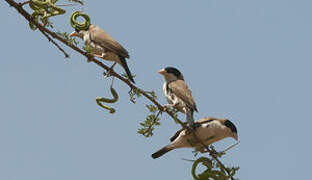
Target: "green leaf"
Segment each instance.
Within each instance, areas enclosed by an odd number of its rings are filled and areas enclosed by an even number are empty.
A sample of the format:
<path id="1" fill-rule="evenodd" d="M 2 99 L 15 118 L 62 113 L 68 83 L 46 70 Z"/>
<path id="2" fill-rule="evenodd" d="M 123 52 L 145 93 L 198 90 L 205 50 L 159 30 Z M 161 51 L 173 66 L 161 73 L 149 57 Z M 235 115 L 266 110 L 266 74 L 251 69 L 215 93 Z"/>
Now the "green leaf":
<path id="1" fill-rule="evenodd" d="M 147 115 L 145 121 L 140 123 L 140 127 L 137 132 L 140 134 L 141 134 L 146 137 L 151 137 L 153 134 L 153 130 L 154 132 L 155 127 L 160 125 L 160 118 L 158 116 L 160 115 L 160 111 L 159 113 L 157 106 L 153 105 L 146 105 L 146 107 L 151 114 Z M 157 112 L 157 116 L 156 114 Z"/>
<path id="2" fill-rule="evenodd" d="M 66 32 L 56 32 L 56 34 L 66 40 L 69 44 L 77 46 L 79 43 L 75 38 L 69 37 L 69 34 Z"/>

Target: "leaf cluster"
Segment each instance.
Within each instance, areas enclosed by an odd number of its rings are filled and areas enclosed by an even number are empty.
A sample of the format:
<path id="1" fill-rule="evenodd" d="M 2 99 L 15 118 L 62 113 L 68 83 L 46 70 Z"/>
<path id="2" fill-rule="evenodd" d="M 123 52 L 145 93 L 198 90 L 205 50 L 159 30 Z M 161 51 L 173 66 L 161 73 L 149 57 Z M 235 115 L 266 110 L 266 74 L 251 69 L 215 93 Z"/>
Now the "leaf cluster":
<path id="1" fill-rule="evenodd" d="M 76 39 L 72 37 L 71 38 L 67 32 L 56 32 L 56 34 L 66 40 L 69 44 L 77 46 L 79 43 L 80 42 L 76 41 Z"/>
<path id="2" fill-rule="evenodd" d="M 140 124 L 142 127 L 138 129 L 137 133 L 141 134 L 146 137 L 151 137 L 153 135 L 153 131 L 155 128 L 155 127 L 160 125 L 160 118 L 158 117 L 160 113 L 160 110 L 157 114 L 155 113 L 159 110 L 158 109 L 155 105 L 146 105 L 146 107 L 149 111 L 152 114 L 149 114 L 146 118 L 144 122 L 140 123 Z"/>

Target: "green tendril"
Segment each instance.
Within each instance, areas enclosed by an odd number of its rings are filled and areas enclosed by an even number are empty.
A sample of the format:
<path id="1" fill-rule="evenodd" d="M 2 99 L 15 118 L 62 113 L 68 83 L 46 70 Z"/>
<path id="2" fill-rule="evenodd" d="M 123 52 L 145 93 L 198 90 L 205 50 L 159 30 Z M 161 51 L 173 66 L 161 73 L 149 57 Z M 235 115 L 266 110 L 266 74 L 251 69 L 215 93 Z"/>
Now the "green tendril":
<path id="1" fill-rule="evenodd" d="M 59 0 L 30 0 L 30 1 L 29 5 L 32 10 L 34 10 L 34 11 L 31 16 L 33 17 L 35 21 L 39 23 L 39 17 L 41 17 L 40 19 L 43 24 L 43 26 L 46 26 L 48 23 L 48 18 L 59 15 L 64 14 L 65 14 L 66 11 L 54 5 Z M 37 28 L 34 24 L 30 22 L 29 25 L 32 30 L 36 30 Z"/>
<path id="2" fill-rule="evenodd" d="M 71 16 L 70 21 L 71 26 L 76 30 L 78 31 L 83 30 L 87 30 L 89 27 L 91 23 L 90 22 L 90 17 L 85 13 L 79 11 L 75 11 Z M 86 20 L 82 23 L 79 23 L 77 20 L 77 19 L 80 15 L 82 17 Z"/>
<path id="3" fill-rule="evenodd" d="M 103 105 L 102 102 L 109 103 L 113 103 L 117 102 L 119 98 L 118 94 L 114 88 L 112 87 L 111 86 L 110 90 L 113 97 L 113 99 L 106 98 L 102 97 L 96 97 L 96 103 L 101 107 L 105 109 L 109 110 L 110 113 L 115 113 L 115 109 L 107 105 Z"/>
<path id="4" fill-rule="evenodd" d="M 201 157 L 195 161 L 194 162 L 192 166 L 192 175 L 195 180 L 205 180 L 209 179 L 220 180 L 226 180 L 229 178 L 221 171 L 217 170 L 213 170 L 213 163 L 209 158 L 205 157 Z M 197 166 L 201 163 L 208 168 L 202 174 L 196 175 L 196 172 Z"/>
<path id="5" fill-rule="evenodd" d="M 206 167 L 211 170 L 212 166 L 212 163 L 210 159 L 205 157 L 202 157 L 198 159 L 193 163 L 192 168 L 192 172 L 191 170 L 192 175 L 195 180 L 199 180 L 200 179 L 196 174 L 196 169 L 200 162 L 201 163 L 206 163 Z"/>

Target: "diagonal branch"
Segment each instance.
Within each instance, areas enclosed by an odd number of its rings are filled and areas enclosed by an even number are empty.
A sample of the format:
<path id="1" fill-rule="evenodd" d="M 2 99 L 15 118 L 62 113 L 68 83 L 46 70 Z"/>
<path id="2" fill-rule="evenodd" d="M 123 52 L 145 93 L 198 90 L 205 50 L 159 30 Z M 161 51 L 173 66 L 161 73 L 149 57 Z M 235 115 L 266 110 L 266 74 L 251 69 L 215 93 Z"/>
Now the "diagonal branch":
<path id="1" fill-rule="evenodd" d="M 59 36 L 54 32 L 53 32 L 36 22 L 28 12 L 23 9 L 23 3 L 16 3 L 15 1 L 11 0 L 5 0 L 9 5 L 14 7 L 27 21 L 31 22 L 36 25 L 43 35 L 44 34 L 48 39 L 48 40 L 58 47 L 59 50 L 63 52 L 67 57 L 69 55 L 49 37 L 51 36 L 53 38 L 58 40 L 70 48 L 79 53 L 87 58 L 87 60 L 92 62 L 96 64 L 107 71 L 110 71 L 110 75 L 115 77 L 122 81 L 126 84 L 132 89 L 139 89 L 142 95 L 152 102 L 152 103 L 156 105 L 159 110 L 165 112 L 172 118 L 181 125 L 184 129 L 188 129 L 201 144 L 202 146 L 206 148 L 209 153 L 228 174 L 232 180 L 234 178 L 230 176 L 230 172 L 228 170 L 212 151 L 198 138 L 192 129 L 191 129 L 187 126 L 180 120 L 176 118 L 172 112 L 167 109 L 166 109 L 151 96 L 150 95 L 133 84 L 127 79 L 123 77 L 95 58 L 76 46 L 70 43 L 65 39 Z M 218 119 L 216 118 L 210 118 L 213 119 Z"/>
<path id="2" fill-rule="evenodd" d="M 42 31 L 49 35 L 55 39 L 59 40 L 67 46 L 84 56 L 90 61 L 96 64 L 101 67 L 107 71 L 110 71 L 110 75 L 117 77 L 119 79 L 125 83 L 132 89 L 136 88 L 139 89 L 133 84 L 125 78 L 120 75 L 113 70 L 111 69 L 100 61 L 96 59 L 95 58 L 76 46 L 70 43 L 65 39 L 59 36 L 55 33 L 46 28 L 47 27 L 42 26 L 34 20 L 30 14 L 26 11 L 17 3 L 12 0 L 5 0 L 5 1 L 16 9 L 20 14 L 24 16 L 26 20 L 35 24 L 42 33 Z M 161 105 L 151 96 L 147 93 L 141 90 L 142 95 L 144 96 L 152 102 L 157 106 L 159 110 L 163 111 L 165 110 L 162 105 Z M 167 110 L 165 111 L 174 119 L 176 119 L 173 113 Z M 181 121 L 177 119 L 177 122 L 186 128 L 186 127 Z"/>

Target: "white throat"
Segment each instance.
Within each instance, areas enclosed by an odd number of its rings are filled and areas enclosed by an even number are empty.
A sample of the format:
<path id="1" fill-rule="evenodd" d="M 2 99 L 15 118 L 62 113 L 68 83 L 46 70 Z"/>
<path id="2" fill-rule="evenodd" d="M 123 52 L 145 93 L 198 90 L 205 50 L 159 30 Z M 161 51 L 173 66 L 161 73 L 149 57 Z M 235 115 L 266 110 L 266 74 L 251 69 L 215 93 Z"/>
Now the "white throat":
<path id="1" fill-rule="evenodd" d="M 90 44 L 91 40 L 90 39 L 90 35 L 88 31 L 81 31 L 80 33 L 82 34 L 82 38 L 85 44 L 85 45 Z"/>

